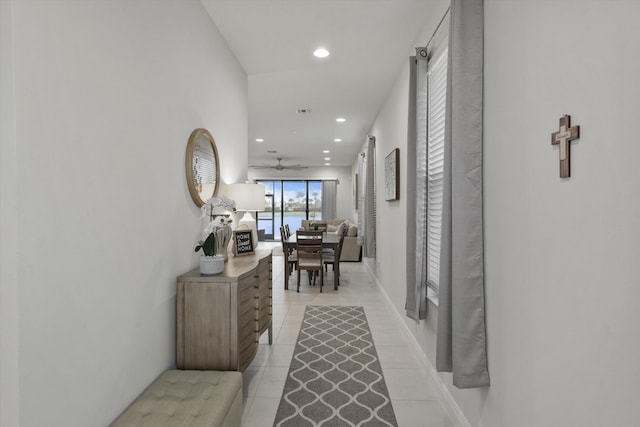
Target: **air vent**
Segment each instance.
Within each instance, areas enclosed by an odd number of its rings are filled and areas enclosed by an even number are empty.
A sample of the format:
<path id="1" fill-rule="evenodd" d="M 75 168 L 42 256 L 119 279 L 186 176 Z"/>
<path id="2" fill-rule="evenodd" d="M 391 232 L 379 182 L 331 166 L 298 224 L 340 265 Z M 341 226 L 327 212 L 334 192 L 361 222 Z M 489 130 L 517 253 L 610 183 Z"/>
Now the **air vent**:
<path id="1" fill-rule="evenodd" d="M 311 113 L 311 109 L 306 108 L 304 109 L 297 109 L 297 114 L 302 115 L 307 115 Z"/>
<path id="2" fill-rule="evenodd" d="M 267 153 L 271 154 L 275 154 L 278 152 L 275 150 L 268 150 Z"/>

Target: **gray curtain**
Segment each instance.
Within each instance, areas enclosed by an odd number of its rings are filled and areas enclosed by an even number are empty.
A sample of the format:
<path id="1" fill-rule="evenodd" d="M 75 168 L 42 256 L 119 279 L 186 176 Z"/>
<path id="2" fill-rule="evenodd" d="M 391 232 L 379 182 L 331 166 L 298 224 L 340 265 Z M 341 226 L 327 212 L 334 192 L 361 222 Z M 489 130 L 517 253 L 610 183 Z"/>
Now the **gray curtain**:
<path id="1" fill-rule="evenodd" d="M 363 248 L 363 256 L 373 258 L 376 256 L 376 195 L 375 172 L 375 137 L 369 136 L 365 147 L 365 151 L 361 154 L 360 171 L 360 176 L 362 177 L 363 187 L 362 203 L 358 213 L 358 242 Z"/>
<path id="2" fill-rule="evenodd" d="M 327 220 L 331 219 L 335 219 L 336 215 L 336 204 L 337 184 L 337 180 L 322 180 L 322 219 Z"/>
<path id="3" fill-rule="evenodd" d="M 364 237 L 365 233 L 364 223 L 366 206 L 365 199 L 365 193 L 364 189 L 366 165 L 365 162 L 365 152 L 360 152 L 358 160 L 358 172 L 360 180 L 358 191 L 358 201 L 357 222 L 358 230 L 357 241 L 358 245 L 364 247 L 365 241 Z M 366 151 L 366 144 L 365 149 Z"/>
<path id="4" fill-rule="evenodd" d="M 407 177 L 416 177 L 416 179 L 407 179 L 407 204 L 406 287 L 406 298 L 405 307 L 407 316 L 416 320 L 425 319 L 427 314 L 426 281 L 426 200 L 427 170 L 426 153 L 420 152 L 427 149 L 427 93 L 428 89 L 427 76 L 427 58 L 418 54 L 414 57 L 410 57 L 410 76 L 407 157 Z"/>
<path id="5" fill-rule="evenodd" d="M 486 346 L 484 278 L 483 265 L 482 169 L 483 119 L 483 0 L 452 0 L 447 83 L 447 109 L 445 139 L 445 168 L 442 229 L 442 251 L 441 255 L 437 339 L 437 371 L 453 372 L 453 384 L 459 388 L 483 387 L 490 385 Z"/>

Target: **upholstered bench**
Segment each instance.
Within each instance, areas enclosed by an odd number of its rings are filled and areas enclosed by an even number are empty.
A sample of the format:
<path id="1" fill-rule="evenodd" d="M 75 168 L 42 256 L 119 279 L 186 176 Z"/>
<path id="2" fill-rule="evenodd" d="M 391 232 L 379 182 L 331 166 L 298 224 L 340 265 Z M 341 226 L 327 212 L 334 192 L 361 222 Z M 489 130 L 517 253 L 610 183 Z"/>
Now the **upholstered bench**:
<path id="1" fill-rule="evenodd" d="M 171 370 L 165 372 L 147 388 L 110 427 L 240 427 L 242 411 L 242 374 L 238 372 Z"/>

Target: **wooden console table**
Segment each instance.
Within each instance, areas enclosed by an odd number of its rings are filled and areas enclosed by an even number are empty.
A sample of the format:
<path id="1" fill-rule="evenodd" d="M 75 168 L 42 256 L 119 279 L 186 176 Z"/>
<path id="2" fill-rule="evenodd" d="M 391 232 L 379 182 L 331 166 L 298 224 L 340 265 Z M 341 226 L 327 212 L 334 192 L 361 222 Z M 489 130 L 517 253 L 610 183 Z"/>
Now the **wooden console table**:
<path id="1" fill-rule="evenodd" d="M 257 352 L 259 337 L 268 330 L 270 344 L 272 344 L 272 252 L 258 250 L 255 254 L 238 257 L 230 257 L 226 263 L 223 273 L 213 276 L 202 276 L 197 268 L 177 278 L 177 290 L 176 294 L 177 306 L 177 333 L 176 340 L 178 369 L 201 370 L 244 371 L 249 365 Z"/>

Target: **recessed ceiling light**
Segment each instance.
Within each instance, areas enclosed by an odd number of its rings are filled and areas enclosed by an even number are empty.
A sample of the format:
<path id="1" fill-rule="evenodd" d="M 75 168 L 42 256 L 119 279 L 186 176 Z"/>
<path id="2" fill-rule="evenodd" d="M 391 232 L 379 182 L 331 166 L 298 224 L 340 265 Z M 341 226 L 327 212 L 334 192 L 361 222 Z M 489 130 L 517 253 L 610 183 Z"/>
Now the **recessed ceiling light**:
<path id="1" fill-rule="evenodd" d="M 342 117 L 340 117 L 336 119 L 336 123 L 337 122 L 341 123 L 346 122 L 346 119 Z"/>
<path id="2" fill-rule="evenodd" d="M 264 142 L 264 139 L 262 138 L 256 138 L 256 140 L 254 141 L 259 142 Z"/>
<path id="3" fill-rule="evenodd" d="M 332 164 L 329 163 L 325 163 L 325 166 L 329 166 Z"/>
<path id="4" fill-rule="evenodd" d="M 327 161 L 331 160 L 331 158 L 329 157 L 325 157 L 324 160 Z"/>
<path id="5" fill-rule="evenodd" d="M 330 53 L 327 49 L 320 47 L 321 48 L 317 48 L 313 53 L 314 56 L 320 58 L 324 58 L 329 56 L 330 54 Z"/>
<path id="6" fill-rule="evenodd" d="M 324 150 L 322 152 L 326 154 L 331 152 L 329 151 L 331 150 Z"/>
<path id="7" fill-rule="evenodd" d="M 342 139 L 340 138 L 336 138 L 335 137 L 334 142 L 342 142 Z"/>

